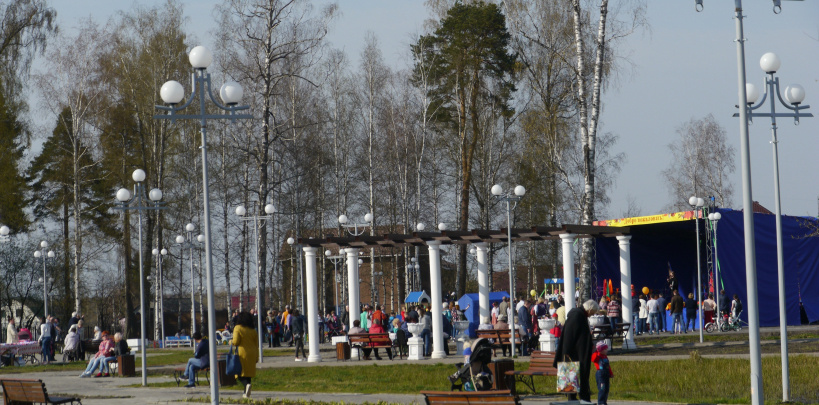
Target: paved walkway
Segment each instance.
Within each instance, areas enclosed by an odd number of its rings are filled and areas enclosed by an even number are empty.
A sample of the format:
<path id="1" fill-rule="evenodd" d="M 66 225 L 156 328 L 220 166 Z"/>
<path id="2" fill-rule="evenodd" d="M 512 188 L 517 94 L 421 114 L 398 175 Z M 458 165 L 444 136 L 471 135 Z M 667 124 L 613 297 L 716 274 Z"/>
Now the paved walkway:
<path id="1" fill-rule="evenodd" d="M 0 375 L 0 378 L 42 379 L 46 384 L 48 391 L 53 394 L 73 394 L 85 396 L 82 404 L 89 405 L 124 403 L 131 405 L 144 404 L 168 404 L 209 395 L 209 388 L 205 386 L 190 389 L 182 388 L 151 388 L 131 387 L 140 384 L 140 377 L 122 378 L 78 378 L 79 371 L 63 372 L 38 372 L 36 367 L 30 367 L 33 372 L 21 374 Z M 254 399 L 277 398 L 297 400 L 308 400 L 328 402 L 341 402 L 358 404 L 366 402 L 373 403 L 381 402 L 407 404 L 423 404 L 423 397 L 419 395 L 385 394 L 304 393 L 280 392 L 260 392 L 253 392 Z M 322 365 L 353 367 L 365 364 L 389 364 L 390 360 L 374 361 L 336 361 L 334 347 L 326 344 L 321 346 Z M 305 367 L 316 367 L 317 363 L 295 362 L 293 357 L 287 356 L 265 357 L 262 368 Z M 685 358 L 689 356 L 649 356 L 631 355 L 627 354 L 616 355 L 616 361 L 631 361 L 664 360 L 679 358 Z M 723 345 L 743 344 L 743 342 L 706 342 L 701 344 L 695 343 L 651 345 L 655 347 L 701 347 Z M 564 397 L 550 397 L 528 396 L 523 398 L 523 403 L 527 405 L 544 404 L 561 401 Z M 421 364 L 434 364 L 438 363 L 453 364 L 463 361 L 461 357 L 452 355 L 444 359 L 429 359 L 417 362 Z M 227 399 L 241 399 L 241 392 L 237 390 L 220 390 L 221 397 Z M 808 327 L 789 327 L 789 332 L 819 332 L 819 325 Z M 173 381 L 169 376 L 153 376 L 149 375 L 149 383 Z M 652 338 L 642 336 L 637 338 L 638 346 L 650 345 Z M 652 404 L 645 402 L 633 402 L 609 401 L 613 405 Z M 749 356 L 732 354 L 725 357 L 736 358 Z M 763 344 L 778 344 L 778 341 L 763 341 Z M 766 332 L 772 332 L 778 328 L 762 328 Z M 148 367 L 156 371 L 170 367 Z M 516 361 L 528 361 L 528 357 L 524 357 Z M 719 355 L 706 355 L 705 357 L 723 357 Z M 399 363 L 403 360 L 396 359 L 393 363 Z"/>

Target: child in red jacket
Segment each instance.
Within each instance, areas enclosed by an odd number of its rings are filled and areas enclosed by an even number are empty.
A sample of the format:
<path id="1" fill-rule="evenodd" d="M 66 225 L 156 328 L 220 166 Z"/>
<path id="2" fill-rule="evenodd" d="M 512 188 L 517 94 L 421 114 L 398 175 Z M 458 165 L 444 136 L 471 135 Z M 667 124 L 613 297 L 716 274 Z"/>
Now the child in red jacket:
<path id="1" fill-rule="evenodd" d="M 608 345 L 603 341 L 599 341 L 596 346 L 596 351 L 592 354 L 591 359 L 597 369 L 596 374 L 596 380 L 598 391 L 598 405 L 607 405 L 607 401 L 610 385 L 610 379 L 613 375 L 607 355 Z"/>

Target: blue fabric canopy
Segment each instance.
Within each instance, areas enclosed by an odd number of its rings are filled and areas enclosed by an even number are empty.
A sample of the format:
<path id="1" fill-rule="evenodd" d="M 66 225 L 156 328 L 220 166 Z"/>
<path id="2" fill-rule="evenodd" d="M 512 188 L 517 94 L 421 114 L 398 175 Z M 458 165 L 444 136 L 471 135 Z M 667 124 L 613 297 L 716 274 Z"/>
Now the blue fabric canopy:
<path id="1" fill-rule="evenodd" d="M 475 331 L 480 323 L 479 314 L 479 293 L 470 293 L 462 296 L 457 302 L 461 310 L 463 311 L 466 318 L 470 322 L 469 329 L 469 333 L 472 338 L 476 337 Z M 493 303 L 500 303 L 504 297 L 511 297 L 506 291 L 500 291 L 498 292 L 490 292 L 489 295 L 490 310 Z"/>
<path id="2" fill-rule="evenodd" d="M 669 293 L 666 281 L 669 264 L 675 272 L 681 294 L 686 297 L 689 292 L 696 292 L 697 272 L 695 222 L 687 221 L 631 226 L 631 263 L 633 288 L 638 294 L 642 287 L 648 287 L 653 291 L 665 291 L 667 300 Z M 810 322 L 819 321 L 819 268 L 819 237 L 806 237 L 811 231 L 803 225 L 808 221 L 816 223 L 816 218 L 782 216 L 785 273 L 787 322 L 791 326 L 800 324 L 800 296 Z M 729 300 L 736 293 L 745 307 L 741 317 L 747 321 L 747 296 L 744 249 L 744 229 L 742 212 L 729 209 L 718 209 L 722 216 L 717 226 L 717 251 L 722 284 Z M 775 215 L 756 213 L 754 217 L 756 256 L 757 260 L 757 285 L 761 326 L 779 326 L 779 317 Z M 598 284 L 604 279 L 614 279 L 614 285 L 619 287 L 619 252 L 618 241 L 613 238 L 597 238 Z M 708 266 L 705 248 L 705 222 L 700 220 L 701 267 L 703 289 L 708 289 Z"/>
<path id="3" fill-rule="evenodd" d="M 428 294 L 427 295 L 424 291 L 421 291 L 417 292 L 410 292 L 405 300 L 405 303 L 418 303 L 422 302 L 422 300 L 426 299 L 426 302 L 430 302 L 430 298 Z"/>

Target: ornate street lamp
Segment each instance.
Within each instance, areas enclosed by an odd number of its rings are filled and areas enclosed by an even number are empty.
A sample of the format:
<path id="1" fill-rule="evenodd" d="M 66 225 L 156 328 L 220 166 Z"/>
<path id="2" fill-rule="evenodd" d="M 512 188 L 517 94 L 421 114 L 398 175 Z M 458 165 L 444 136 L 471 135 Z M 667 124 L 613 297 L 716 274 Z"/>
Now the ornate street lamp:
<path id="1" fill-rule="evenodd" d="M 511 213 L 525 194 L 525 190 L 524 186 L 519 185 L 515 187 L 513 191 L 504 192 L 502 186 L 495 184 L 491 189 L 491 193 L 500 201 L 506 202 L 507 214 L 507 232 L 509 252 L 508 254 L 509 276 L 510 289 L 509 293 L 511 298 L 513 313 L 509 320 L 510 330 L 511 356 L 516 358 L 515 349 L 515 324 L 514 317 L 516 313 L 514 309 L 515 307 L 515 274 L 513 266 L 513 248 L 511 236 Z"/>

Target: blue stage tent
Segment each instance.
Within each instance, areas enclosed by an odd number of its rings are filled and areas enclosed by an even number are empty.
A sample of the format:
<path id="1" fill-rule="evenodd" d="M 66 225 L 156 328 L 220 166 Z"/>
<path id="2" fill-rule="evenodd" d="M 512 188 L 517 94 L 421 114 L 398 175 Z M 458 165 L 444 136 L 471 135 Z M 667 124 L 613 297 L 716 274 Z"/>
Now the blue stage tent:
<path id="1" fill-rule="evenodd" d="M 469 332 L 470 337 L 475 338 L 476 336 L 475 329 L 476 331 L 480 322 L 479 315 L 479 293 L 470 293 L 462 296 L 457 303 L 465 315 L 466 319 L 470 321 Z M 493 303 L 500 303 L 504 297 L 511 297 L 508 293 L 504 291 L 498 292 L 490 292 L 489 296 L 490 308 Z"/>

